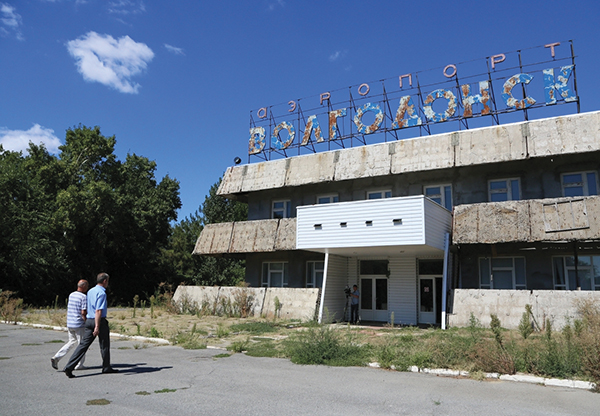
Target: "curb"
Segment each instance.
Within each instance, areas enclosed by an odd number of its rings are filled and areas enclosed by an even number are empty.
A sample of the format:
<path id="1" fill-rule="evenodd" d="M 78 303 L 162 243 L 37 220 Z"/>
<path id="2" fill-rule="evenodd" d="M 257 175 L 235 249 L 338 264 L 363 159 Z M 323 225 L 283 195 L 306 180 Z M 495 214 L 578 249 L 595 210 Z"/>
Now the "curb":
<path id="1" fill-rule="evenodd" d="M 117 338 L 155 343 L 163 345 L 170 345 L 171 343 L 167 340 L 159 338 L 155 338 L 139 336 L 133 336 L 110 332 L 110 337 Z M 67 332 L 68 329 L 65 327 L 55 326 L 40 324 L 32 324 L 21 322 L 16 322 L 16 325 L 34 327 L 32 328 L 51 329 L 57 331 Z"/>
<path id="2" fill-rule="evenodd" d="M 520 382 L 542 385 L 550 387 L 562 387 L 588 390 L 592 390 L 597 387 L 596 383 L 577 380 L 547 378 L 523 374 L 512 375 L 495 373 L 485 373 L 485 378 L 490 379 L 496 379 L 504 381 Z M 420 373 L 431 374 L 441 376 L 456 377 L 460 376 L 465 377 L 469 377 L 469 372 L 456 370 L 444 369 L 438 369 L 420 368 L 416 366 L 410 366 L 407 370 L 414 373 Z M 374 362 L 367 365 L 372 368 L 381 368 L 380 363 Z M 390 366 L 391 369 L 396 370 L 396 366 Z"/>

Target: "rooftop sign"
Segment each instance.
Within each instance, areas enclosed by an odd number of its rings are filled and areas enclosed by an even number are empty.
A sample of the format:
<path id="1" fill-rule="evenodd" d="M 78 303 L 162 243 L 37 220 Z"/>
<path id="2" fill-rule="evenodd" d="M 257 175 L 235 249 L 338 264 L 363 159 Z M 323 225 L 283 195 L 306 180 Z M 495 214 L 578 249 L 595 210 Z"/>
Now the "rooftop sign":
<path id="1" fill-rule="evenodd" d="M 386 134 L 384 140 L 399 140 L 404 129 L 420 127 L 420 134 L 431 134 L 432 125 L 445 122 L 460 122 L 459 128 L 469 128 L 469 121 L 484 116 L 490 116 L 492 124 L 500 124 L 499 115 L 522 110 L 526 121 L 530 109 L 575 102 L 579 112 L 579 100 L 576 89 L 575 60 L 572 41 L 567 44 L 552 43 L 522 51 L 495 54 L 483 59 L 457 64 L 452 63 L 438 69 L 403 74 L 396 77 L 352 86 L 347 90 L 327 91 L 316 96 L 290 101 L 284 104 L 261 108 L 251 114 L 250 123 L 249 154 L 267 160 L 275 153 L 287 157 L 295 149 L 300 152 L 315 152 L 321 149 L 329 150 L 332 144 L 344 147 L 366 143 L 366 136 L 378 133 Z M 534 63 L 522 63 L 524 55 Z"/>

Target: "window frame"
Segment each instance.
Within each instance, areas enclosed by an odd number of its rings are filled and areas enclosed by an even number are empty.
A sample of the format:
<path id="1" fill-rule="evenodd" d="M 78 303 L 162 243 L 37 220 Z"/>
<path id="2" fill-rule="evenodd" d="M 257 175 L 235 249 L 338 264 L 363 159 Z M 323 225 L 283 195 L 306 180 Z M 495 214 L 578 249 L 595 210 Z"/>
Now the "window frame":
<path id="1" fill-rule="evenodd" d="M 479 288 L 482 289 L 507 290 L 527 290 L 526 262 L 526 258 L 523 256 L 509 257 L 511 256 L 504 256 L 500 257 L 478 257 L 479 281 Z M 494 288 L 494 271 L 501 272 L 512 271 L 512 283 L 510 289 Z M 522 273 L 524 281 L 523 283 L 517 283 L 517 277 L 517 260 L 522 261 Z M 483 284 L 482 263 L 483 261 L 487 261 L 487 271 L 489 275 L 489 283 Z M 505 260 L 510 259 L 512 263 L 512 266 L 493 266 L 493 260 Z"/>
<path id="2" fill-rule="evenodd" d="M 521 200 L 521 186 L 519 177 L 512 177 L 508 178 L 504 178 L 492 179 L 488 180 L 488 201 L 492 202 L 514 201 Z M 492 183 L 497 182 L 502 182 L 502 181 L 506 182 L 505 188 L 499 189 L 492 189 Z M 492 195 L 496 195 L 499 194 L 506 194 L 506 199 L 499 201 L 493 201 Z M 516 190 L 517 196 L 516 200 L 514 197 L 515 192 L 512 183 L 516 181 L 518 189 Z"/>
<path id="3" fill-rule="evenodd" d="M 318 195 L 316 195 L 316 204 L 322 204 L 335 203 L 339 202 L 339 196 L 337 193 Z M 320 202 L 320 199 L 326 199 L 324 198 L 329 198 L 329 202 Z"/>
<path id="4" fill-rule="evenodd" d="M 289 281 L 289 267 L 287 261 L 267 261 L 262 263 L 261 282 L 261 287 L 288 287 Z M 281 286 L 273 286 L 271 276 L 278 272 L 282 272 L 281 282 Z M 278 265 L 282 265 L 281 269 L 276 269 L 271 266 Z"/>
<path id="5" fill-rule="evenodd" d="M 453 195 L 452 184 L 447 183 L 445 184 L 438 184 L 423 186 L 423 195 L 429 198 L 443 207 L 452 212 L 453 206 Z M 439 188 L 439 193 L 432 195 L 427 195 L 427 190 L 435 188 Z M 448 203 L 446 196 L 446 188 L 449 188 L 450 195 L 449 208 Z M 440 202 L 437 201 L 439 195 Z"/>
<path id="6" fill-rule="evenodd" d="M 307 263 L 306 283 L 305 286 L 307 288 L 318 288 L 322 287 L 322 285 L 325 269 L 324 264 L 325 264 L 324 260 L 308 260 Z M 318 280 L 317 275 L 318 271 L 322 273 L 321 278 L 321 285 L 318 285 Z M 316 266 L 321 262 L 321 267 Z"/>
<path id="7" fill-rule="evenodd" d="M 271 219 L 275 219 L 290 218 L 291 216 L 291 200 L 287 199 L 281 199 L 279 200 L 273 200 L 271 204 Z M 279 203 L 283 203 L 283 208 L 276 208 L 275 205 Z M 277 216 L 276 213 L 280 211 L 282 212 L 281 216 Z"/>
<path id="8" fill-rule="evenodd" d="M 574 197 L 583 196 L 598 195 L 598 175 L 597 171 L 593 170 L 589 170 L 587 171 L 581 171 L 567 172 L 561 173 L 560 181 L 561 185 L 562 195 L 564 197 Z M 569 184 L 565 184 L 565 176 L 569 175 L 581 175 L 582 181 L 577 183 L 577 185 Z M 582 195 L 567 195 L 566 190 L 570 188 L 577 188 L 582 187 Z M 590 184 L 589 177 L 590 173 L 594 175 L 594 183 Z M 590 185 L 592 185 L 594 188 L 590 190 Z"/>
<path id="9" fill-rule="evenodd" d="M 592 291 L 600 291 L 600 254 L 590 255 L 578 256 L 578 259 L 587 258 L 590 260 L 589 265 L 582 264 L 575 267 L 575 255 L 557 256 L 552 256 L 552 266 L 554 290 L 561 290 L 570 291 L 579 290 L 578 287 L 571 288 L 571 279 L 569 275 L 569 271 L 583 271 L 587 270 L 591 272 L 589 277 L 590 281 L 590 288 L 584 288 L 581 284 L 581 278 L 579 283 L 580 283 L 581 290 Z M 560 284 L 557 284 L 557 275 L 556 264 L 557 260 L 561 260 L 561 266 L 563 275 L 564 283 Z M 598 269 L 598 278 L 593 274 L 594 269 Z M 568 264 L 567 259 L 572 260 L 573 265 Z M 573 286 L 576 286 L 577 283 L 574 276 Z"/>
<path id="10" fill-rule="evenodd" d="M 366 198 L 367 200 L 380 199 L 385 199 L 390 198 L 392 197 L 392 193 L 391 189 L 374 189 L 376 190 L 371 190 L 366 192 Z M 374 198 L 370 196 L 375 194 L 381 194 L 381 196 Z"/>

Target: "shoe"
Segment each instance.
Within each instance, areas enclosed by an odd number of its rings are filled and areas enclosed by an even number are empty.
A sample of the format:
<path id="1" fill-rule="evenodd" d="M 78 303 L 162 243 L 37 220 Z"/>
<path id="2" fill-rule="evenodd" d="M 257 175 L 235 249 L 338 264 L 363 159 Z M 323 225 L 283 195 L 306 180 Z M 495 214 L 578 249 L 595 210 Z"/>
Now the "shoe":
<path id="1" fill-rule="evenodd" d="M 111 367 L 103 370 L 102 371 L 103 374 L 108 374 L 117 373 L 120 371 L 117 369 L 115 369 Z"/>
<path id="2" fill-rule="evenodd" d="M 64 371 L 67 377 L 69 378 L 73 378 L 77 377 L 73 374 L 72 370 L 65 369 Z"/>
<path id="3" fill-rule="evenodd" d="M 53 369 L 58 370 L 58 365 L 57 367 L 58 362 L 59 361 L 54 358 L 51 358 L 51 362 L 52 368 L 55 368 Z"/>
<path id="4" fill-rule="evenodd" d="M 81 365 L 83 366 L 79 366 L 74 369 L 76 371 L 83 370 L 87 370 L 88 368 L 88 367 Z"/>

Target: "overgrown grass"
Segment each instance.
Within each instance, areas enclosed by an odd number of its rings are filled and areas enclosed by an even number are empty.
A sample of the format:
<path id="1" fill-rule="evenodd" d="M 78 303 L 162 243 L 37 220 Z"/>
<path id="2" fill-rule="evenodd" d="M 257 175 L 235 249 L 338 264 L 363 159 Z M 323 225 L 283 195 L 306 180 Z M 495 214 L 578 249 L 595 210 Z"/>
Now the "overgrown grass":
<path id="1" fill-rule="evenodd" d="M 230 330 L 234 332 L 247 332 L 252 335 L 258 335 L 275 332 L 278 330 L 278 325 L 272 322 L 243 322 L 245 323 L 235 324 L 230 326 Z"/>

